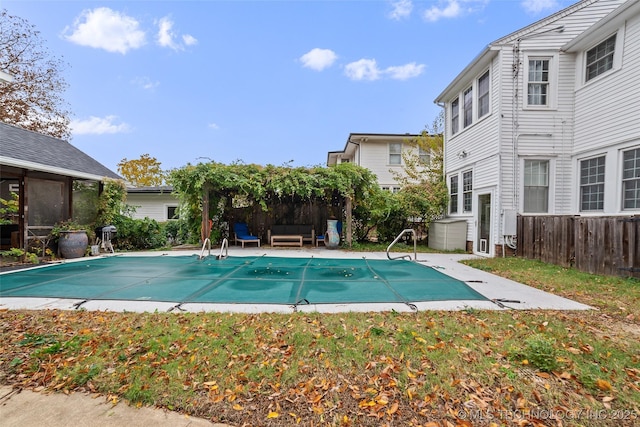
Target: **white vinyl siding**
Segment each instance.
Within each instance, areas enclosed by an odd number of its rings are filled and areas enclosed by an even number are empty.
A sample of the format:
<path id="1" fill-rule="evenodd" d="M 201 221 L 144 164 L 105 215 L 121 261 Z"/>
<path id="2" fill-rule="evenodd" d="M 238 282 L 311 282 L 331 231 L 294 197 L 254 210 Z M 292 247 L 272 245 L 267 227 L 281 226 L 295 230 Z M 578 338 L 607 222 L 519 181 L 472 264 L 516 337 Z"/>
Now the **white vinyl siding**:
<path id="1" fill-rule="evenodd" d="M 170 208 L 176 208 L 179 204 L 176 196 L 168 192 L 162 193 L 144 193 L 128 192 L 126 201 L 127 205 L 133 207 L 135 211 L 131 213 L 133 218 L 138 219 L 150 218 L 159 222 L 164 222 L 171 219 L 170 215 Z"/>

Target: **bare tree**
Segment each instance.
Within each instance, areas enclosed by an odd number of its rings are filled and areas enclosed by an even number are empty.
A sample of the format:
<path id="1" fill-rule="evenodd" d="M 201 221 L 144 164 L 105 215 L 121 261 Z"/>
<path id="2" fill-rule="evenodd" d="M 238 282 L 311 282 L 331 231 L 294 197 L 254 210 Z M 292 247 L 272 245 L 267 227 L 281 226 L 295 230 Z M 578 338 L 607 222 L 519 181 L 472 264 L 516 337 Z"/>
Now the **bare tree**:
<path id="1" fill-rule="evenodd" d="M 38 30 L 25 19 L 10 15 L 4 8 L 0 13 L 0 69 L 13 76 L 13 83 L 0 83 L 0 121 L 51 136 L 67 140 L 71 135 L 68 105 L 62 96 L 68 85 L 60 73 L 66 65 L 60 58 L 52 56 L 44 45 Z"/>

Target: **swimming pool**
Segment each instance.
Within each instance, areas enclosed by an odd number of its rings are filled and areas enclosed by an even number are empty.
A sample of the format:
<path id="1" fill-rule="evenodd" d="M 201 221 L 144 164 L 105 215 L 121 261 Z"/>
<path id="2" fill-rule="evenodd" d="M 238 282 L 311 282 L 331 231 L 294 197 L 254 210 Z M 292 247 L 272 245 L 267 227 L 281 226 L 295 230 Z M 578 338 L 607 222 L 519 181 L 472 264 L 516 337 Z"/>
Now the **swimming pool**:
<path id="1" fill-rule="evenodd" d="M 369 259 L 290 258 L 267 256 L 234 256 L 221 259 L 180 256 L 121 256 L 90 258 L 80 261 L 9 273 L 0 276 L 0 297 L 67 298 L 85 301 L 98 300 L 154 301 L 182 304 L 195 303 L 288 305 L 294 307 L 310 304 L 339 304 L 402 303 L 412 307 L 416 302 L 466 300 L 487 301 L 485 297 L 461 281 L 413 261 Z"/>

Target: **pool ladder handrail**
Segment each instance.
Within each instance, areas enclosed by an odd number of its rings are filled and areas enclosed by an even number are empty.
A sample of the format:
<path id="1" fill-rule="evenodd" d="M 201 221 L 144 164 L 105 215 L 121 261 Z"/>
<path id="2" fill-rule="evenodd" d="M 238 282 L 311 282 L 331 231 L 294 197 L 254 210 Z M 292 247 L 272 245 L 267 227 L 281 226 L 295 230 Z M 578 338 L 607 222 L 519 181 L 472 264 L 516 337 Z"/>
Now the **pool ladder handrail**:
<path id="1" fill-rule="evenodd" d="M 217 259 L 222 259 L 228 257 L 228 251 L 229 243 L 227 238 L 224 238 L 221 244 L 220 253 L 217 257 Z M 224 254 L 223 256 L 223 252 L 224 250 Z"/>
<path id="2" fill-rule="evenodd" d="M 206 238 L 203 243 L 203 244 L 200 255 L 199 255 L 198 259 L 204 259 L 204 256 L 205 248 L 208 248 L 208 256 L 212 255 L 211 254 L 211 242 L 209 238 Z"/>
<path id="3" fill-rule="evenodd" d="M 388 259 L 392 260 L 403 259 L 407 259 L 411 260 L 411 255 L 404 255 L 396 257 L 391 257 L 389 252 L 393 245 L 394 245 L 407 233 L 411 233 L 413 237 L 414 251 L 414 260 L 417 261 L 417 237 L 416 233 L 414 229 L 404 229 L 387 248 L 386 252 Z"/>

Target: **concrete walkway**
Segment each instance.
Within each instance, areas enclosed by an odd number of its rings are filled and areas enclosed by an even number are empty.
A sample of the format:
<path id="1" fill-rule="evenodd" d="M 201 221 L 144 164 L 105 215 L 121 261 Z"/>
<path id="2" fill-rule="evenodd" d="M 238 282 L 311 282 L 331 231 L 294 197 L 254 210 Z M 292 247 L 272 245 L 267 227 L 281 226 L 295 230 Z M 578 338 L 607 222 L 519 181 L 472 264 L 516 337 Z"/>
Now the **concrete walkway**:
<path id="1" fill-rule="evenodd" d="M 93 397 L 89 394 L 75 393 L 68 395 L 60 393 L 40 393 L 27 390 L 18 391 L 4 385 L 0 389 L 0 426 L 5 427 L 71 427 L 149 427 L 226 427 L 222 424 L 216 424 L 204 419 L 191 417 L 175 412 L 145 407 L 137 408 L 128 405 L 122 402 L 116 404 L 106 401 L 104 396 Z"/>

